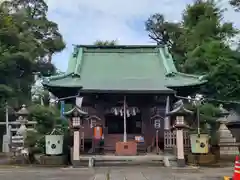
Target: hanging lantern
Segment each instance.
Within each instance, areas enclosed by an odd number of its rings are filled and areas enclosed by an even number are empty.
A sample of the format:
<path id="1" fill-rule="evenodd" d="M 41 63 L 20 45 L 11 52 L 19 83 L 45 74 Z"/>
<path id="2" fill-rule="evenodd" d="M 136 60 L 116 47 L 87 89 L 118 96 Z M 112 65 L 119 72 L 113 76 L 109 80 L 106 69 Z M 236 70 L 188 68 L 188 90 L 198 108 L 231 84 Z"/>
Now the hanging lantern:
<path id="1" fill-rule="evenodd" d="M 114 115 L 117 116 L 118 115 L 118 111 L 115 107 L 114 109 Z"/>
<path id="2" fill-rule="evenodd" d="M 120 116 L 123 116 L 123 110 L 121 108 L 120 112 Z"/>
<path id="3" fill-rule="evenodd" d="M 128 117 L 130 117 L 130 113 L 128 108 L 126 111 L 127 118 Z"/>
<path id="4" fill-rule="evenodd" d="M 136 116 L 136 108 L 133 108 L 132 115 L 135 116 Z"/>

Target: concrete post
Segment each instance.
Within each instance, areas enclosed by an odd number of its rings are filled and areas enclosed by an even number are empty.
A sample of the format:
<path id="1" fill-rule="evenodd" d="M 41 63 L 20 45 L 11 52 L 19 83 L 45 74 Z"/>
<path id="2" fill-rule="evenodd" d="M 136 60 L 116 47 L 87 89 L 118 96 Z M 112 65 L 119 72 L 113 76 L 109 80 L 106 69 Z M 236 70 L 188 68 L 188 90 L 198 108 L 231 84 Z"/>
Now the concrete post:
<path id="1" fill-rule="evenodd" d="M 164 130 L 170 130 L 170 117 L 168 116 L 167 115 L 164 119 Z M 166 101 L 165 114 L 168 114 L 170 110 L 170 98 L 171 97 L 167 96 Z"/>
<path id="2" fill-rule="evenodd" d="M 74 132 L 73 143 L 73 162 L 72 162 L 74 167 L 78 166 L 80 162 L 80 135 L 79 130 L 75 130 Z"/>
<path id="3" fill-rule="evenodd" d="M 184 167 L 185 165 L 184 153 L 184 149 L 183 134 L 183 129 L 176 129 L 176 136 L 177 152 L 177 162 L 179 167 Z"/>

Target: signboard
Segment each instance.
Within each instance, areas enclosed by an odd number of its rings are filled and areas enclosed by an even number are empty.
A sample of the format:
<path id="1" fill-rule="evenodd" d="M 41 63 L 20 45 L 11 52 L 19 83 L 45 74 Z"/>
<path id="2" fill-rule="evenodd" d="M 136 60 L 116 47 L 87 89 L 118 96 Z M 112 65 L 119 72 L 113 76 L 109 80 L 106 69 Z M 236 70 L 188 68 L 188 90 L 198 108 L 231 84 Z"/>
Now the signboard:
<path id="1" fill-rule="evenodd" d="M 135 141 L 138 143 L 144 143 L 144 137 L 142 136 L 135 136 Z"/>
<path id="2" fill-rule="evenodd" d="M 76 97 L 76 99 L 75 103 L 78 108 L 81 108 L 83 99 L 82 97 Z"/>

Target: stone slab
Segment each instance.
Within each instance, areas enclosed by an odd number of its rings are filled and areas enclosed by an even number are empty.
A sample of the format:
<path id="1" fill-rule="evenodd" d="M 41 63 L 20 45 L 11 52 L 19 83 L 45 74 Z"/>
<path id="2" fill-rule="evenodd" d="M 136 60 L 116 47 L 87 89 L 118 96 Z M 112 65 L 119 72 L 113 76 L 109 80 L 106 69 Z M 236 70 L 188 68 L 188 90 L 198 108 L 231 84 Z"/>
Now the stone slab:
<path id="1" fill-rule="evenodd" d="M 182 169 L 181 171 L 170 168 L 160 167 L 156 167 L 140 166 L 138 167 L 118 167 L 92 168 L 52 168 L 30 167 L 0 168 L 0 179 L 9 180 L 17 179 L 20 180 L 64 180 L 68 179 L 75 180 L 218 180 L 223 179 L 223 176 L 231 176 L 233 167 L 229 168 L 201 168 L 197 170 L 186 170 Z"/>
<path id="2" fill-rule="evenodd" d="M 77 160 L 72 160 L 72 167 L 74 168 L 78 168 L 82 166 L 81 161 Z"/>

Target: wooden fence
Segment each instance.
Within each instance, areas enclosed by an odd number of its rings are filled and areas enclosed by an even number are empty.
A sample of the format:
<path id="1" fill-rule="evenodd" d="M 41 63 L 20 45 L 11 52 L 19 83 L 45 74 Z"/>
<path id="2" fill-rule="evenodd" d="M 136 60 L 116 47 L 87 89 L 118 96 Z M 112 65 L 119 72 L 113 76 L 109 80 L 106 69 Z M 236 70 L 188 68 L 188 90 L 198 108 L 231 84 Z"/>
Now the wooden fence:
<path id="1" fill-rule="evenodd" d="M 164 132 L 164 150 L 174 150 L 172 149 L 176 148 L 176 131 L 172 131 L 168 130 Z M 183 135 L 184 147 L 185 151 L 188 151 L 189 150 L 191 146 L 190 143 L 190 139 L 189 132 L 187 131 L 183 131 Z"/>

